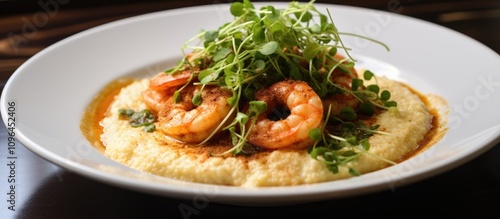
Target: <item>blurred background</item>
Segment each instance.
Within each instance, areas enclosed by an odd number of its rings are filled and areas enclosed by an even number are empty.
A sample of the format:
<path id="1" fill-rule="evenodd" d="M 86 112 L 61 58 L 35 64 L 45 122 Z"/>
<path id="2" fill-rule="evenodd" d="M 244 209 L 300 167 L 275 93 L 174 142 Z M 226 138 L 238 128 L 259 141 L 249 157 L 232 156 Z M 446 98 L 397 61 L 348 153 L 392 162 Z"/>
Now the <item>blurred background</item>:
<path id="1" fill-rule="evenodd" d="M 36 1 L 14 0 L 0 0 L 0 82 L 4 83 L 20 65 L 32 56 L 46 47 L 62 39 L 86 29 L 127 17 L 175 8 L 218 3 L 229 3 L 233 0 L 146 0 L 142 1 L 132 0 L 88 0 L 84 1 L 72 0 L 40 0 Z M 479 41 L 500 54 L 500 0 L 338 0 L 322 1 L 318 0 L 315 2 L 338 4 L 369 8 L 393 12 L 421 19 L 441 25 L 465 34 Z M 256 0 L 252 2 L 261 2 Z"/>

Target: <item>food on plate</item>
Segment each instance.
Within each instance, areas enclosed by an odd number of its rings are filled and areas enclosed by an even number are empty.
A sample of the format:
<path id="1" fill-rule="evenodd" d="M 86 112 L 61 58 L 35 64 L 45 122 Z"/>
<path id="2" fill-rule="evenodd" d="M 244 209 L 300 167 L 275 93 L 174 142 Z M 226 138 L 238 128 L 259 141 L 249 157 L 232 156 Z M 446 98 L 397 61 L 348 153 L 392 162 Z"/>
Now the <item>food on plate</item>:
<path id="1" fill-rule="evenodd" d="M 437 115 L 425 97 L 401 82 L 378 76 L 369 70 L 355 66 L 355 61 L 342 41 L 329 13 L 320 12 L 314 6 L 314 2 L 305 3 L 291 2 L 286 9 L 277 9 L 270 5 L 258 9 L 248 0 L 230 4 L 230 10 L 235 19 L 214 30 L 206 30 L 189 40 L 182 49 L 184 56 L 177 65 L 152 77 L 128 81 L 117 88 L 112 101 L 97 100 L 98 110 L 94 110 L 101 129 L 95 132 L 106 156 L 133 168 L 158 175 L 193 182 L 248 187 L 281 186 L 309 184 L 343 179 L 378 170 L 398 163 L 419 150 L 436 125 Z M 386 44 L 371 40 L 386 48 Z M 198 38 L 201 43 L 192 45 Z"/>

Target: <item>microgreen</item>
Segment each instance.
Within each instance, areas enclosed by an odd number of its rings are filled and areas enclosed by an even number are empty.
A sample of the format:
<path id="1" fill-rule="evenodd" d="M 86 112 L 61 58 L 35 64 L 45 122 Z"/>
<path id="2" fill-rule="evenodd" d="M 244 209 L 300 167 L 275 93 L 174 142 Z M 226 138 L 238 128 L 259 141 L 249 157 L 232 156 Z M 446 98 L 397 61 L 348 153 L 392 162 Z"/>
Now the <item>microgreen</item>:
<path id="1" fill-rule="evenodd" d="M 369 138 L 375 134 L 382 134 L 391 135 L 385 132 L 377 131 L 380 125 L 367 126 L 361 119 L 356 122 L 350 121 L 345 121 L 338 117 L 334 119 L 340 124 L 334 125 L 327 122 L 330 118 L 331 114 L 331 106 L 330 106 L 327 113 L 325 124 L 321 129 L 314 129 L 309 132 L 309 136 L 316 141 L 313 147 L 307 150 L 312 158 L 324 163 L 331 172 L 338 173 L 340 166 L 346 166 L 350 162 L 356 159 L 363 153 L 372 156 L 374 156 L 390 164 L 396 164 L 389 160 L 379 157 L 374 154 L 369 152 L 370 147 Z M 355 169 L 348 167 L 350 175 L 360 175 Z M 345 108 L 342 110 L 351 114 L 355 112 L 349 108 Z"/>
<path id="2" fill-rule="evenodd" d="M 286 9 L 278 9 L 270 5 L 256 9 L 250 0 L 231 3 L 229 10 L 234 19 L 215 29 L 202 31 L 187 42 L 182 48 L 183 54 L 190 50 L 190 58 L 185 57 L 175 68 L 169 69 L 165 73 L 172 73 L 182 69 L 197 67 L 202 70 L 194 76 L 198 79 L 195 84 L 204 86 L 217 85 L 232 91 L 233 95 L 228 100 L 232 110 L 215 131 L 202 144 L 206 142 L 220 129 L 226 130 L 230 133 L 233 146 L 230 150 L 217 155 L 237 154 L 255 151 L 247 141 L 248 135 L 259 117 L 267 108 L 265 102 L 255 100 L 254 95 L 257 91 L 287 78 L 304 81 L 321 97 L 342 93 L 354 95 L 361 103 L 359 108 L 344 108 L 338 116 L 326 119 L 323 127 L 309 131 L 309 136 L 318 143 L 310 150 L 311 156 L 323 160 L 332 172 L 338 171 L 338 166 L 346 164 L 359 156 L 359 150 L 369 150 L 367 138 L 374 133 L 374 127 L 369 127 L 361 123 L 358 114 L 373 115 L 376 108 L 388 109 L 388 107 L 396 106 L 396 102 L 390 100 L 390 95 L 385 90 L 381 92 L 377 84 L 365 86 L 363 80 L 356 78 L 350 70 L 355 65 L 355 61 L 348 52 L 352 49 L 345 46 L 339 35 L 359 36 L 356 34 L 339 32 L 328 10 L 324 13 L 315 8 L 313 0 L 307 3 L 291 2 Z M 352 78 L 351 90 L 333 82 L 332 74 L 339 71 Z M 376 76 L 371 71 L 365 71 L 363 76 L 366 81 Z M 201 96 L 195 95 L 192 101 L 196 105 L 202 104 Z M 384 43 L 366 37 L 358 36 L 379 44 L 388 49 Z M 347 58 L 337 59 L 335 55 L 342 51 Z M 180 92 L 176 91 L 173 98 L 179 100 Z M 354 169 L 351 174 L 357 174 Z"/>

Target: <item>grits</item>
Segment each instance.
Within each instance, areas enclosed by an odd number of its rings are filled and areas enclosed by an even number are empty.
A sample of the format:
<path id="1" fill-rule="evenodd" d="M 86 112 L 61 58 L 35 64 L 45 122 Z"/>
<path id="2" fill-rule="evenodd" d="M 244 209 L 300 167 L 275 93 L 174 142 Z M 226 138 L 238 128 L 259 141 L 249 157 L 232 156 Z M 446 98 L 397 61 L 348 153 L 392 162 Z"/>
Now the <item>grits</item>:
<path id="1" fill-rule="evenodd" d="M 279 150 L 262 152 L 249 156 L 228 156 L 224 157 L 210 156 L 210 146 L 203 146 L 185 145 L 164 137 L 160 132 L 146 133 L 140 128 L 132 128 L 127 121 L 119 119 L 118 110 L 122 108 L 140 110 L 147 108 L 141 97 L 140 93 L 148 87 L 149 79 L 141 79 L 122 89 L 111 104 L 107 115 L 101 122 L 103 129 L 101 139 L 106 148 L 104 154 L 114 160 L 135 169 L 166 177 L 187 181 L 212 184 L 248 187 L 285 186 L 316 183 L 347 178 L 351 177 L 346 166 L 340 166 L 339 173 L 335 174 L 329 171 L 324 164 L 314 159 L 304 150 Z M 398 103 L 398 110 L 383 111 L 377 118 L 375 123 L 381 125 L 378 130 L 390 133 L 390 135 L 376 134 L 369 139 L 371 147 L 370 153 L 395 162 L 399 162 L 408 154 L 416 150 L 428 131 L 432 128 L 432 116 L 422 100 L 403 84 L 383 78 L 378 78 L 378 84 L 381 89 L 388 89 L 392 94 L 391 98 Z M 370 172 L 386 167 L 388 163 L 370 155 L 362 154 L 357 160 L 348 164 L 362 174 Z M 220 141 L 219 149 L 227 149 L 231 147 L 228 142 L 224 147 L 224 141 Z"/>

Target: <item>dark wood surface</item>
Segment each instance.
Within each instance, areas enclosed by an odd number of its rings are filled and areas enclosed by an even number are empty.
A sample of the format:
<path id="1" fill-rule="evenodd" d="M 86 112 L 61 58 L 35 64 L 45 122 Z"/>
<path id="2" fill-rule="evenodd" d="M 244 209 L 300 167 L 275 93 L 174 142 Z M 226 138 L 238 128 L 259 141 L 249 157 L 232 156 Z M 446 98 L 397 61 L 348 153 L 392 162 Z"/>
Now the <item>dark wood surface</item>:
<path id="1" fill-rule="evenodd" d="M 16 145 L 17 162 L 16 177 L 15 212 L 9 209 L 9 189 L 6 182 L 9 178 L 7 131 L 2 124 L 0 131 L 0 218 L 191 218 L 211 216 L 257 217 L 270 216 L 311 216 L 322 214 L 335 218 L 358 217 L 366 216 L 401 217 L 459 216 L 472 215 L 476 217 L 498 218 L 498 198 L 500 194 L 500 149 L 498 145 L 477 158 L 457 168 L 429 179 L 391 190 L 354 197 L 293 206 L 271 207 L 266 208 L 233 206 L 195 200 L 180 200 L 133 192 L 97 182 L 67 171 L 42 159 L 19 144 Z M 116 20 L 145 13 L 189 6 L 230 2 L 213 0 L 173 1 L 100 1 L 42 0 L 40 1 L 0 1 L 0 83 L 4 83 L 19 66 L 33 55 L 59 40 L 86 29 Z M 392 4 L 399 4 L 399 13 L 436 23 L 472 37 L 500 54 L 500 1 L 495 0 L 477 1 L 413 0 L 355 1 L 339 0 L 337 1 L 316 1 L 378 9 L 388 11 Z"/>

